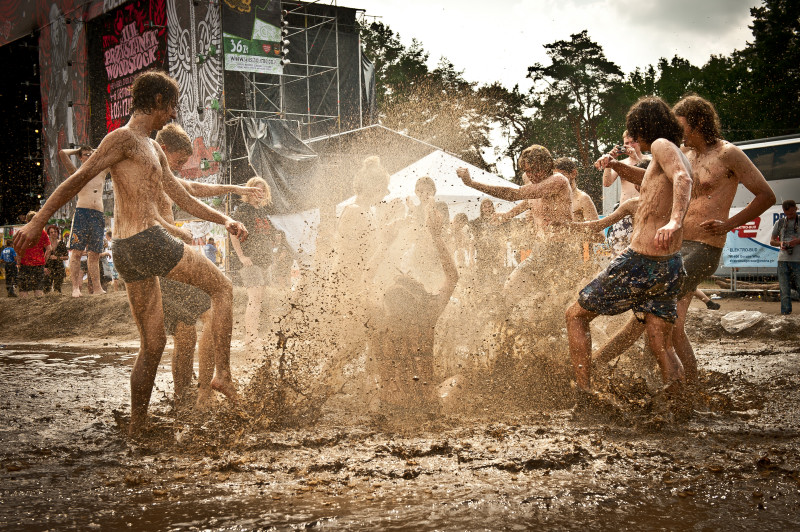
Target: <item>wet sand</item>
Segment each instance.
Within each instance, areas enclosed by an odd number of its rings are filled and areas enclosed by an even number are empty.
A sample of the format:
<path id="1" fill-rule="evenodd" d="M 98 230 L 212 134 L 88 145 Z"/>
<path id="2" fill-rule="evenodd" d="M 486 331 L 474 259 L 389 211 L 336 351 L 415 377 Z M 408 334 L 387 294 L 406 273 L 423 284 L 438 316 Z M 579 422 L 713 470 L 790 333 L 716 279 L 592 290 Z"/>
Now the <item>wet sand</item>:
<path id="1" fill-rule="evenodd" d="M 774 303 L 723 300 L 723 311 L 691 310 L 688 331 L 696 346 L 704 387 L 697 413 L 686 423 L 659 422 L 658 416 L 640 415 L 613 421 L 572 416 L 568 394 L 538 408 L 521 387 L 499 398 L 485 390 L 469 401 L 472 408 L 396 418 L 353 408 L 346 398 L 327 402 L 308 422 L 248 419 L 221 402 L 210 414 L 173 411 L 169 355 L 164 356 L 150 406 L 154 426 L 146 438 L 132 442 L 122 432 L 129 411 L 128 380 L 137 344 L 123 294 L 110 294 L 94 306 L 64 298 L 41 302 L 0 300 L 0 498 L 0 527 L 7 530 L 86 529 L 109 530 L 276 529 L 315 528 L 381 530 L 575 529 L 794 529 L 800 512 L 800 336 L 799 319 L 767 315 L 761 323 L 733 336 L 718 326 L 724 311 Z M 261 361 L 244 354 L 236 342 L 232 359 L 235 376 L 251 375 Z M 617 376 L 620 387 L 630 380 L 628 372 L 644 371 L 622 361 Z M 115 335 L 104 336 L 97 327 L 99 321 Z M 87 338 L 75 337 L 80 330 L 90 331 Z"/>

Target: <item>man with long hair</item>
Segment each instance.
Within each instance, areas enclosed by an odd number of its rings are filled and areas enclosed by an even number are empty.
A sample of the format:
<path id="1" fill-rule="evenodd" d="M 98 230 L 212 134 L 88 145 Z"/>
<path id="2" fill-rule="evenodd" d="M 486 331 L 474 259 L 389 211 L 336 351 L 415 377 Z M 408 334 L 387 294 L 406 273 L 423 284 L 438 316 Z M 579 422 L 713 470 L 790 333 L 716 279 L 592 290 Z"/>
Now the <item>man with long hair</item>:
<path id="1" fill-rule="evenodd" d="M 689 162 L 678 146 L 682 136 L 681 126 L 669 107 L 659 98 L 641 98 L 628 112 L 626 119 L 628 132 L 643 149 L 653 154 L 652 162 L 639 181 L 634 175 L 634 183 L 640 185 L 640 197 L 630 246 L 580 292 L 578 300 L 566 312 L 569 347 L 579 395 L 579 406 L 591 404 L 590 372 L 591 364 L 591 347 L 590 322 L 600 314 L 615 315 L 632 309 L 645 325 L 653 352 L 659 364 L 665 386 L 683 383 L 684 371 L 672 345 L 671 332 L 677 316 L 677 298 L 685 275 L 680 249 L 683 238 L 683 224 L 692 194 L 693 180 Z M 613 157 L 605 156 L 600 165 L 610 165 Z"/>

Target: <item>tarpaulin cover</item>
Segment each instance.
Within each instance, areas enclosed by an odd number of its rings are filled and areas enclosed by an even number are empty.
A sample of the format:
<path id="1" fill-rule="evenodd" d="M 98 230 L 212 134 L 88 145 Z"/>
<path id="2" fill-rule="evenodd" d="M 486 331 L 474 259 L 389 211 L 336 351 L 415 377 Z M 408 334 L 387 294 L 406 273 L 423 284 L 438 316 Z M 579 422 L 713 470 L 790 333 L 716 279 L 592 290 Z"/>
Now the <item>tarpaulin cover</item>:
<path id="1" fill-rule="evenodd" d="M 257 174 L 266 180 L 271 189 L 272 197 L 271 211 L 275 214 L 284 214 L 301 212 L 317 206 L 314 198 L 310 197 L 309 191 L 315 188 L 314 184 L 318 155 L 293 133 L 286 121 L 248 118 L 243 118 L 241 124 L 249 161 Z"/>

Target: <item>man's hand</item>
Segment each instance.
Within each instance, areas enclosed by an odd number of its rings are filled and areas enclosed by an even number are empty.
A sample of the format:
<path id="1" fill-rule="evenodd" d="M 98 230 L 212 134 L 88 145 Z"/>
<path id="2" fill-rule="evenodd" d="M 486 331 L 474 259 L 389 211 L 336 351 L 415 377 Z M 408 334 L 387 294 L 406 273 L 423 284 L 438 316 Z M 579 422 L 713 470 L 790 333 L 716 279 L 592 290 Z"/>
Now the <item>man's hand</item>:
<path id="1" fill-rule="evenodd" d="M 265 192 L 262 188 L 258 187 L 253 187 L 241 186 L 238 194 L 242 196 L 246 196 L 252 199 L 258 200 L 262 200 L 265 196 Z"/>
<path id="2" fill-rule="evenodd" d="M 42 228 L 43 227 L 35 225 L 33 220 L 14 233 L 12 242 L 15 250 L 18 254 L 21 254 L 30 247 L 36 243 L 41 236 Z"/>
<path id="3" fill-rule="evenodd" d="M 715 235 L 720 235 L 725 234 L 734 228 L 730 226 L 728 220 L 725 221 L 713 219 L 709 219 L 701 223 L 700 225 L 704 230 L 710 234 Z"/>
<path id="4" fill-rule="evenodd" d="M 253 266 L 253 262 L 251 258 L 249 257 L 241 257 L 240 260 L 241 261 L 243 266 L 245 267 L 249 267 Z"/>
<path id="5" fill-rule="evenodd" d="M 248 231 L 243 224 L 237 221 L 230 219 L 225 223 L 226 230 L 232 235 L 237 237 L 241 242 L 245 241 L 248 235 Z"/>
<path id="6" fill-rule="evenodd" d="M 680 230 L 682 225 L 674 221 L 670 221 L 665 225 L 657 230 L 654 240 L 657 246 L 664 249 L 668 249 L 674 233 Z"/>
<path id="7" fill-rule="evenodd" d="M 461 179 L 464 184 L 469 186 L 472 182 L 468 169 L 463 167 L 461 167 L 456 170 L 457 176 Z"/>
<path id="8" fill-rule="evenodd" d="M 596 161 L 595 161 L 594 165 L 597 170 L 602 170 L 608 167 L 610 163 L 616 159 L 610 154 L 606 154 L 601 157 Z"/>

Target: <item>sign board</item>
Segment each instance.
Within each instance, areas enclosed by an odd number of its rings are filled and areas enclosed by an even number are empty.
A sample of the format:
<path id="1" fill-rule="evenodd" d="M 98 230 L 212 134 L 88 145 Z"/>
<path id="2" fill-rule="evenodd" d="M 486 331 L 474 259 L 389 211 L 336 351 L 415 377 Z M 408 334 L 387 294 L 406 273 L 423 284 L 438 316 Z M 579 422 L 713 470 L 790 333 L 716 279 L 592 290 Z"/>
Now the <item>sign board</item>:
<path id="1" fill-rule="evenodd" d="M 222 26 L 223 30 L 224 65 L 226 70 L 280 75 L 284 72 L 281 63 L 281 8 L 279 0 L 222 0 L 223 14 Z"/>
<path id="2" fill-rule="evenodd" d="M 756 267 L 773 268 L 777 267 L 778 248 L 769 245 L 774 224 L 784 215 L 781 205 L 777 205 L 770 208 L 759 217 L 744 225 L 739 227 L 728 233 L 722 258 L 724 267 Z M 742 208 L 732 208 L 729 215 L 733 216 L 742 210 Z"/>
<path id="3" fill-rule="evenodd" d="M 88 40 L 89 74 L 91 81 L 91 114 L 92 136 L 98 142 L 108 133 L 124 125 L 130 116 L 131 95 L 130 88 L 134 80 L 140 73 L 155 68 L 167 71 L 167 29 L 166 2 L 162 0 L 134 0 L 92 20 L 89 25 Z"/>

